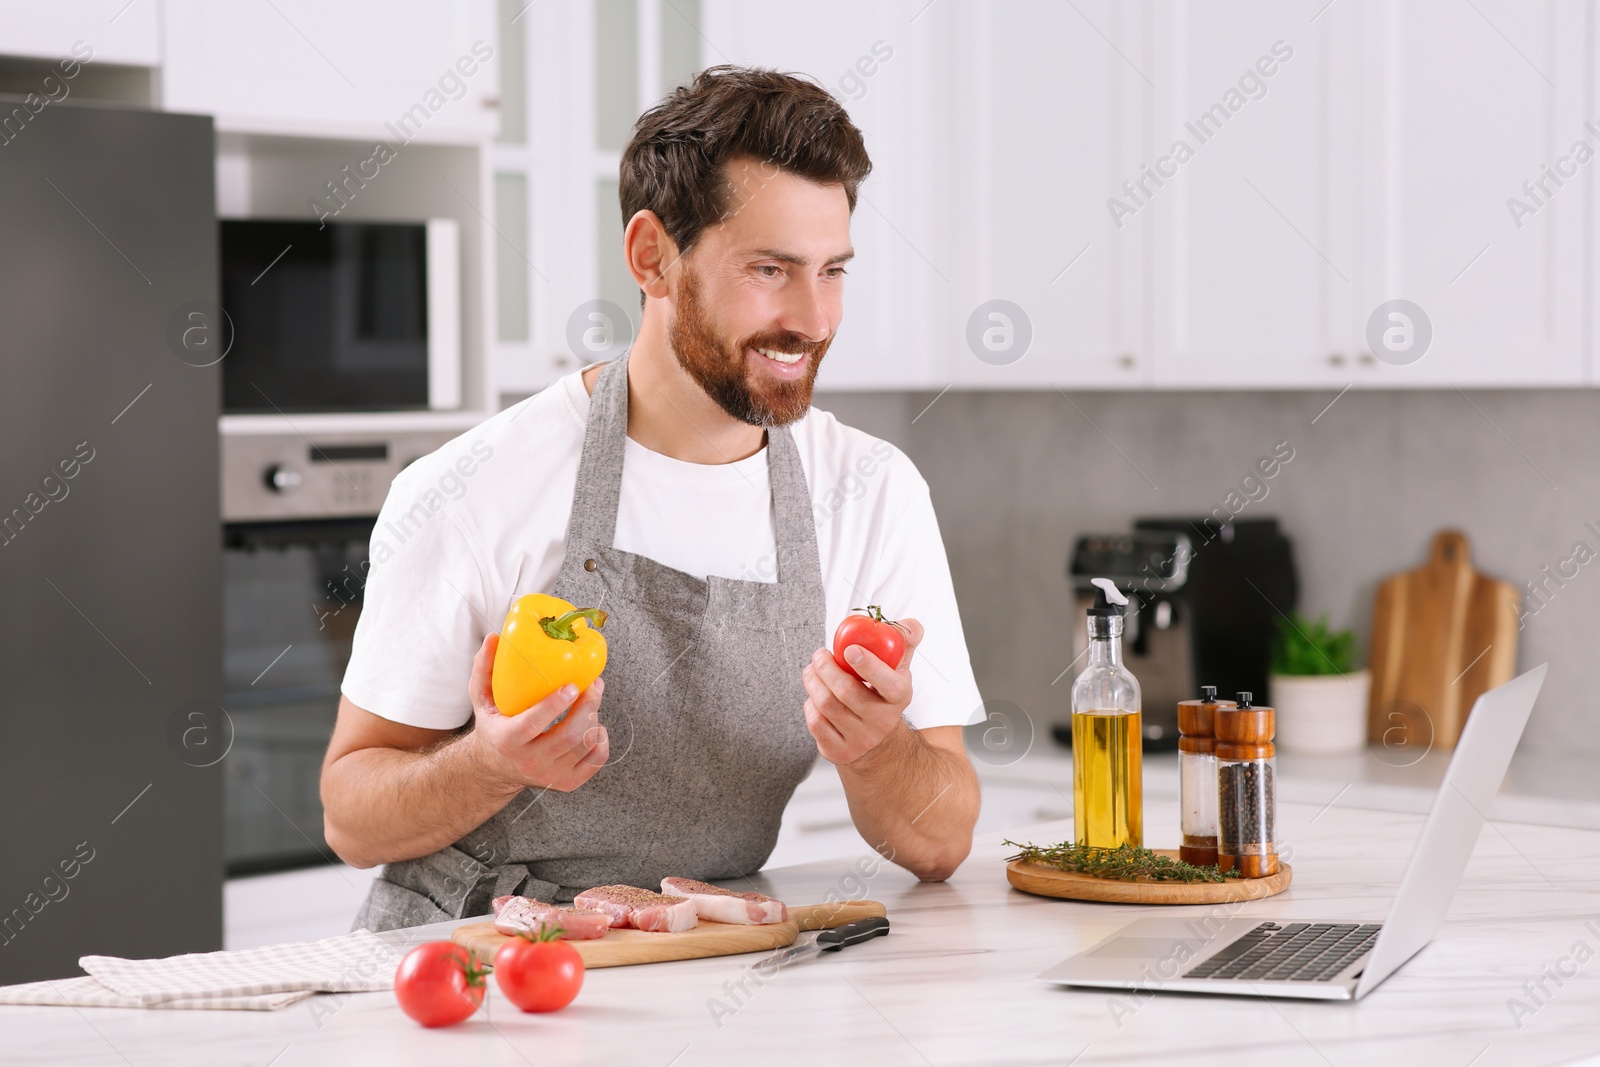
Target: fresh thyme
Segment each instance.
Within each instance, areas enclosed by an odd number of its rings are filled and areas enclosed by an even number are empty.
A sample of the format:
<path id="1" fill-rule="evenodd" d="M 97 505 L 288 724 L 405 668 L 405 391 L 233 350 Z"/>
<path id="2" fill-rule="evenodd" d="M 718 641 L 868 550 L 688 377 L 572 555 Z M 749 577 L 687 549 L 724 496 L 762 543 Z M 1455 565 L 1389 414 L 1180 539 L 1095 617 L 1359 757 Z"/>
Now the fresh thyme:
<path id="1" fill-rule="evenodd" d="M 1019 848 L 1021 852 L 1008 858 L 1108 880 L 1123 881 L 1141 880 L 1193 883 L 1200 882 L 1222 883 L 1229 879 L 1243 877 L 1237 869 L 1222 873 L 1216 866 L 1195 866 L 1159 854 L 1151 850 L 1126 844 L 1113 849 L 1092 847 L 1071 842 L 1042 846 L 1004 840 L 1004 844 Z"/>

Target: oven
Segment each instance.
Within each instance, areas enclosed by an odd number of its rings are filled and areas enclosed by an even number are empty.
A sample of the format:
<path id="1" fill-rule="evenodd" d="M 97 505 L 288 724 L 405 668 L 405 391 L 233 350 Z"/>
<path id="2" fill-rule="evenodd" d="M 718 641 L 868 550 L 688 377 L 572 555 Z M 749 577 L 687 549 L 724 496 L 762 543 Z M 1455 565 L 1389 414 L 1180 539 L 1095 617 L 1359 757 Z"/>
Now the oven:
<path id="1" fill-rule="evenodd" d="M 321 764 L 335 721 L 341 683 L 362 606 L 369 544 L 377 514 L 393 477 L 408 463 L 438 448 L 460 430 L 318 432 L 314 415 L 281 432 L 225 418 L 221 440 L 224 632 L 223 703 L 232 721 L 234 741 L 225 768 L 225 859 L 230 876 L 326 863 L 334 858 L 323 837 L 319 788 Z"/>

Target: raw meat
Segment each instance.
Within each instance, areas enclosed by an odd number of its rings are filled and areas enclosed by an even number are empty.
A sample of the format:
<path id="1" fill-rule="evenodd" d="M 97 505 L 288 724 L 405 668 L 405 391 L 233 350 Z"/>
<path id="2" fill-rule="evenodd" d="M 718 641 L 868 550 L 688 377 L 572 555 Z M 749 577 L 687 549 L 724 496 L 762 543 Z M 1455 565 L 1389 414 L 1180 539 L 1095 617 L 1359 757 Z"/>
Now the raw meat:
<path id="1" fill-rule="evenodd" d="M 503 934 L 514 936 L 521 933 L 536 933 L 546 927 L 559 927 L 561 931 L 559 938 L 565 940 L 582 940 L 602 938 L 610 927 L 609 918 L 601 912 L 558 906 L 522 896 L 501 896 L 492 901 L 496 930 Z"/>
<path id="2" fill-rule="evenodd" d="M 662 892 L 686 897 L 694 903 L 698 917 L 703 920 L 735 924 L 758 925 L 780 923 L 788 920 L 788 911 L 783 902 L 761 894 L 752 892 L 738 893 L 703 882 L 685 878 L 669 877 L 662 880 Z"/>
<path id="3" fill-rule="evenodd" d="M 605 912 L 613 927 L 628 926 L 648 932 L 678 932 L 694 928 L 698 922 L 697 912 L 693 902 L 681 896 L 660 894 L 636 887 L 623 885 L 610 885 L 590 889 L 578 894 L 573 901 L 576 907 Z"/>

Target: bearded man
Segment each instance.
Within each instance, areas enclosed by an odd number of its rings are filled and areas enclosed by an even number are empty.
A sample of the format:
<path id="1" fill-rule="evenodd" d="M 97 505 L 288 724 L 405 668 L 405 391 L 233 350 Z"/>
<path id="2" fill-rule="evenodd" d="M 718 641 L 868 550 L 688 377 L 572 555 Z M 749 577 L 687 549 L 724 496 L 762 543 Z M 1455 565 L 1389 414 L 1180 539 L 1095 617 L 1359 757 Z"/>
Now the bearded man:
<path id="1" fill-rule="evenodd" d="M 642 325 L 627 355 L 567 376 L 408 467 L 393 483 L 376 529 L 413 514 L 446 473 L 470 471 L 465 489 L 393 551 L 375 552 L 322 781 L 327 842 L 355 867 L 385 864 L 355 922 L 375 931 L 485 913 L 494 897 L 514 893 L 559 902 L 600 883 L 656 887 L 665 875 L 728 881 L 759 869 L 773 850 L 785 804 L 820 756 L 837 766 L 857 829 L 872 847 L 924 880 L 946 879 L 969 854 L 980 795 L 963 747 L 962 726 L 983 717 L 928 486 L 902 452 L 809 406 L 814 380 L 841 324 L 852 211 L 870 163 L 861 134 L 835 99 L 813 82 L 768 70 L 709 68 L 640 118 L 620 163 L 623 258 L 642 293 Z M 518 715 L 501 714 L 490 686 L 501 620 L 518 596 L 537 591 L 608 613 L 606 672 L 581 693 L 569 685 Z M 851 610 L 871 603 L 902 619 L 907 652 L 897 666 L 853 645 L 842 669 L 825 643 Z"/>

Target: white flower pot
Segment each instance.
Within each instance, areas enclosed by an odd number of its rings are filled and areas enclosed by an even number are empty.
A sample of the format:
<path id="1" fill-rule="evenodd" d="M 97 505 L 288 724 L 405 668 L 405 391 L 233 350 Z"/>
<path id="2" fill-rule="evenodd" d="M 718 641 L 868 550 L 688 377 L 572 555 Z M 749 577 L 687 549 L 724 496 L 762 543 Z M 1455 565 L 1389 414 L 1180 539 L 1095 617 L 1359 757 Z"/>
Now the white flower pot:
<path id="1" fill-rule="evenodd" d="M 1370 673 L 1364 670 L 1344 675 L 1302 676 L 1272 675 L 1269 682 L 1273 706 L 1276 710 L 1276 745 L 1283 753 L 1303 755 L 1331 755 L 1355 753 L 1364 749 L 1367 741 L 1368 709 Z"/>

